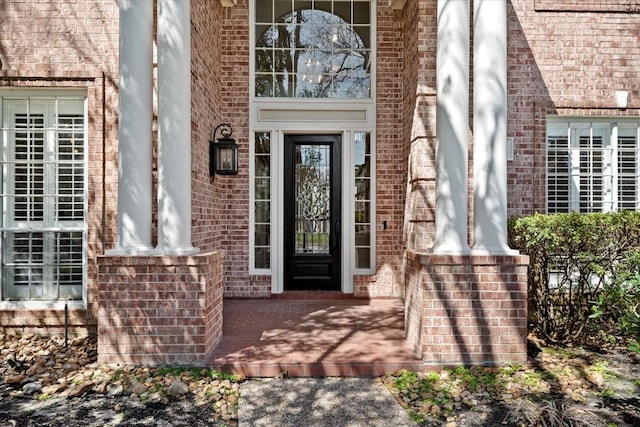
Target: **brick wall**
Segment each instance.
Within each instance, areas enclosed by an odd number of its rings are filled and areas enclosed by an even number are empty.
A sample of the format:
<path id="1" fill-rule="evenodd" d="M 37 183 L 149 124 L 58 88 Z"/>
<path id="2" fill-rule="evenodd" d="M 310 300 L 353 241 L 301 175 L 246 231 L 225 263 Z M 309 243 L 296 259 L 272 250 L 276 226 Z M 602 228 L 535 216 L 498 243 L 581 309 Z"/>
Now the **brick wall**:
<path id="1" fill-rule="evenodd" d="M 223 88 L 221 113 L 224 120 L 232 124 L 236 141 L 239 147 L 239 172 L 237 176 L 217 177 L 220 183 L 215 190 L 221 193 L 223 215 L 221 224 L 223 229 L 218 243 L 226 252 L 225 295 L 232 296 L 256 297 L 270 295 L 271 287 L 269 278 L 264 276 L 249 276 L 249 107 L 249 0 L 239 0 L 236 6 L 222 9 L 222 62 L 220 79 Z"/>
<path id="2" fill-rule="evenodd" d="M 405 299 L 407 340 L 422 357 L 424 363 L 433 365 L 466 364 L 489 364 L 522 363 L 526 361 L 527 314 L 527 273 L 528 257 L 520 255 L 508 256 L 460 256 L 421 254 L 410 252 L 407 256 L 406 278 L 407 294 Z"/>
<path id="3" fill-rule="evenodd" d="M 555 114 L 571 116 L 640 116 L 640 49 L 640 17 L 637 8 L 626 9 L 632 2 L 622 1 L 585 0 L 580 2 L 536 0 L 511 0 L 508 5 L 508 135 L 515 137 L 515 159 L 509 163 L 508 210 L 511 216 L 545 211 L 545 152 L 546 116 Z M 628 110 L 616 109 L 614 92 L 618 89 L 629 90 Z"/>
<path id="4" fill-rule="evenodd" d="M 537 11 L 561 11 L 584 12 L 640 12 L 640 3 L 635 0 L 582 0 L 578 1 L 572 0 L 534 0 L 534 9 Z"/>
<path id="5" fill-rule="evenodd" d="M 210 252 L 192 256 L 103 256 L 99 258 L 98 346 L 99 364 L 129 363 L 139 365 L 192 364 L 204 364 L 222 337 L 222 298 L 223 256 L 221 252 Z"/>
<path id="6" fill-rule="evenodd" d="M 433 246 L 435 230 L 435 144 L 435 122 L 436 94 L 435 90 L 436 26 L 436 2 L 407 2 L 403 12 L 403 21 L 405 26 L 403 52 L 403 110 L 404 154 L 406 169 L 406 200 L 404 212 L 404 247 L 409 250 L 427 250 Z"/>
<path id="7" fill-rule="evenodd" d="M 222 112 L 224 108 L 221 74 L 222 64 L 222 18 L 223 10 L 219 1 L 193 0 L 191 4 L 191 61 L 192 131 L 191 136 L 192 140 L 191 153 L 192 167 L 192 245 L 203 251 L 221 249 L 220 240 L 228 232 L 225 228 L 226 216 L 222 207 L 227 204 L 226 195 L 221 190 L 228 179 L 219 176 L 211 183 L 209 176 L 209 141 L 216 126 L 225 122 Z"/>
<path id="8" fill-rule="evenodd" d="M 372 224 L 377 229 L 376 240 L 376 275 L 365 281 L 355 281 L 354 286 L 357 295 L 377 297 L 401 295 L 401 278 L 399 274 L 401 269 L 403 244 L 402 239 L 406 181 L 406 162 L 403 151 L 402 89 L 403 45 L 403 26 L 401 13 L 388 7 L 388 2 L 377 1 L 377 22 L 376 101 L 376 213 L 377 224 Z M 383 221 L 387 222 L 386 231 L 382 226 Z"/>
<path id="9" fill-rule="evenodd" d="M 70 333 L 85 334 L 95 332 L 96 320 L 95 304 L 97 281 L 96 257 L 112 246 L 115 239 L 117 168 L 117 75 L 118 53 L 118 4 L 111 1 L 93 1 L 61 0 L 53 2 L 37 2 L 21 0 L 0 0 L 0 88 L 15 87 L 24 88 L 61 87 L 85 88 L 88 100 L 88 166 L 91 172 L 88 176 L 87 226 L 88 230 L 87 255 L 87 310 L 69 310 Z M 60 303 L 58 310 L 0 310 L 0 322 L 1 326 L 33 331 L 61 333 L 64 323 L 64 312 Z"/>

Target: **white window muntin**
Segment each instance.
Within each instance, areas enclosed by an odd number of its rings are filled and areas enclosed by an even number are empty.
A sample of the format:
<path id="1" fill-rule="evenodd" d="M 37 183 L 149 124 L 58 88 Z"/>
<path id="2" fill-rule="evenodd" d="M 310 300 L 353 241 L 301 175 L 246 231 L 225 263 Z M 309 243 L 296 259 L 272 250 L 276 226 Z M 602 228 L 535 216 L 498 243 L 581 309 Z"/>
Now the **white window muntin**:
<path id="1" fill-rule="evenodd" d="M 1 158 L 3 174 L 2 185 L 2 197 L 3 211 L 1 227 L 0 251 L 5 259 L 14 242 L 27 243 L 31 247 L 39 241 L 43 244 L 41 260 L 45 281 L 39 290 L 9 292 L 8 298 L 22 298 L 29 301 L 0 302 L 0 308 L 30 307 L 55 308 L 45 301 L 65 300 L 86 301 L 86 235 L 88 164 L 87 132 L 88 126 L 86 91 L 81 89 L 42 89 L 26 90 L 6 87 L 0 93 L 0 116 L 2 123 L 0 136 Z M 28 217 L 18 221 L 15 216 L 15 169 L 16 165 L 14 135 L 21 133 L 38 133 L 38 130 L 15 129 L 15 117 L 26 116 L 26 122 L 33 122 L 33 118 L 41 117 L 44 152 L 41 161 L 32 163 L 39 164 L 43 172 L 42 199 L 42 218 Z M 13 273 L 3 267 L 2 288 L 5 296 Z M 57 251 L 63 244 L 69 249 L 73 245 L 77 250 L 69 252 Z M 66 283 L 69 276 L 78 278 L 77 283 Z M 28 236 L 25 240 L 11 240 L 9 236 L 18 238 Z M 81 156 L 81 160 L 73 159 L 76 155 Z M 64 154 L 61 147 L 67 145 Z M 55 284 L 50 281 L 55 276 Z"/>
<path id="2" fill-rule="evenodd" d="M 616 154 L 614 158 L 616 165 L 617 177 L 614 181 L 617 197 L 618 209 L 623 209 L 640 211 L 640 124 L 619 122 L 616 128 Z M 636 183 L 631 189 L 630 183 Z"/>
<path id="3" fill-rule="evenodd" d="M 640 210 L 640 174 L 639 170 L 640 154 L 639 142 L 640 124 L 637 120 L 615 119 L 592 119 L 564 121 L 552 117 L 547 124 L 547 139 L 546 198 L 547 212 L 564 212 L 568 211 L 587 212 L 613 211 L 621 209 L 631 209 Z"/>
<path id="4" fill-rule="evenodd" d="M 273 184 L 275 171 L 273 150 L 274 146 L 274 132 L 268 131 L 256 131 L 251 134 L 250 143 L 250 164 L 249 173 L 251 181 L 250 190 L 250 223 L 249 244 L 251 249 L 249 258 L 250 266 L 250 274 L 269 275 L 271 271 L 274 243 L 273 202 L 275 189 Z M 268 146 L 259 142 L 260 137 L 269 142 Z M 260 210 L 268 211 L 268 217 L 265 217 L 265 213 Z"/>
<path id="5" fill-rule="evenodd" d="M 261 97 L 310 98 L 368 98 L 372 96 L 373 82 L 372 66 L 375 62 L 373 54 L 375 3 L 368 0 L 253 0 L 250 5 L 251 39 L 252 52 L 251 59 L 251 94 Z"/>
<path id="6" fill-rule="evenodd" d="M 376 40 L 376 28 L 377 22 L 376 18 L 377 8 L 377 2 L 369 0 L 350 0 L 354 2 L 369 2 L 369 25 L 368 23 L 370 42 L 371 45 L 369 51 L 370 56 L 369 61 L 370 65 L 369 74 L 370 77 L 369 100 L 376 100 L 376 65 L 377 61 L 376 56 L 377 47 Z M 249 87 L 250 99 L 255 100 L 256 98 L 255 82 L 256 68 L 256 20 L 255 3 L 262 0 L 250 0 L 249 9 L 249 33 L 251 52 L 249 56 L 249 62 L 250 82 Z M 281 100 L 286 102 L 313 101 L 318 102 L 328 101 L 329 105 L 346 101 L 353 98 L 331 98 L 327 99 L 317 98 L 310 99 L 300 98 L 279 98 Z M 259 97 L 258 100 L 277 100 L 278 98 L 268 98 Z M 332 0 L 337 3 L 340 0 Z M 360 100 L 365 101 L 362 97 Z M 303 3 L 298 0 L 296 2 Z M 286 0 L 287 3 L 291 0 Z"/>

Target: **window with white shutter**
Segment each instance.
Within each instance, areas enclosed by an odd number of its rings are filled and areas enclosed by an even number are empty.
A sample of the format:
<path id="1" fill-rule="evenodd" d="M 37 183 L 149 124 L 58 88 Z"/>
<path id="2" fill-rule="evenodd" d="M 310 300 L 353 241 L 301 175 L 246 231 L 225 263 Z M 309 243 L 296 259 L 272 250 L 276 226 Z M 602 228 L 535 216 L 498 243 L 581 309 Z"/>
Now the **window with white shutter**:
<path id="1" fill-rule="evenodd" d="M 640 121 L 626 120 L 575 120 L 565 122 L 555 119 L 549 119 L 547 130 L 547 212 L 598 212 L 624 210 L 640 210 L 640 198 L 639 194 L 640 182 Z"/>
<path id="2" fill-rule="evenodd" d="M 2 221 L 0 229 L 2 294 L 2 301 L 27 300 L 82 300 L 85 271 L 86 222 L 85 218 L 86 184 L 86 103 L 84 95 L 56 96 L 42 96 L 34 91 L 25 96 L 17 96 L 12 92 L 0 97 L 1 105 L 0 165 L 2 170 Z"/>

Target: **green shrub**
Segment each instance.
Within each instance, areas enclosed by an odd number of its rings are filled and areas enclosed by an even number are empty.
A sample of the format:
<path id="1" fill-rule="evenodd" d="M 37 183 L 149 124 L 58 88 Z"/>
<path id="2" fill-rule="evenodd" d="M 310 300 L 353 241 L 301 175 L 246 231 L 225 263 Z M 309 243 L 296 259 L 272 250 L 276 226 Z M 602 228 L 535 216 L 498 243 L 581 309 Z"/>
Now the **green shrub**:
<path id="1" fill-rule="evenodd" d="M 640 259 L 640 213 L 633 212 L 582 214 L 577 213 L 540 215 L 511 219 L 510 224 L 511 246 L 530 256 L 528 282 L 530 322 L 538 333 L 552 343 L 563 344 L 584 342 L 596 332 L 631 334 L 638 332 L 638 296 L 640 285 L 639 265 Z"/>

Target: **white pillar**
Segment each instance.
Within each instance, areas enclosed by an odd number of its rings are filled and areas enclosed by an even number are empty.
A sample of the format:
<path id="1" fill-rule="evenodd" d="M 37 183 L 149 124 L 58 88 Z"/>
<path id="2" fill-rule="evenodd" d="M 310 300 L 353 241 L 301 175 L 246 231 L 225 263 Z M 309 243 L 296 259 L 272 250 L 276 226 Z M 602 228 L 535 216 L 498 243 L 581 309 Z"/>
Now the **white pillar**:
<path id="1" fill-rule="evenodd" d="M 117 236 L 117 247 L 108 253 L 129 254 L 151 251 L 152 211 L 152 99 L 153 10 L 153 0 L 121 0 L 119 4 L 120 41 L 119 46 L 120 57 L 119 70 L 119 145 Z"/>
<path id="2" fill-rule="evenodd" d="M 504 254 L 513 252 L 508 245 L 507 212 L 507 142 L 506 125 L 507 91 L 507 33 L 506 0 L 474 0 L 474 61 L 473 92 L 474 96 L 473 109 L 474 152 L 474 251 L 495 254 Z"/>
<path id="3" fill-rule="evenodd" d="M 158 0 L 158 54 L 158 229 L 158 252 L 162 254 L 190 254 L 198 252 L 191 243 L 191 77 L 190 2 L 182 0 Z"/>
<path id="4" fill-rule="evenodd" d="M 435 220 L 436 240 L 433 250 L 434 253 L 464 254 L 469 252 L 467 233 L 468 205 L 467 199 L 468 185 L 467 169 L 468 165 L 469 97 L 469 2 L 465 0 L 438 0 L 436 85 L 437 91 L 436 132 L 437 145 L 436 152 L 436 216 Z"/>

